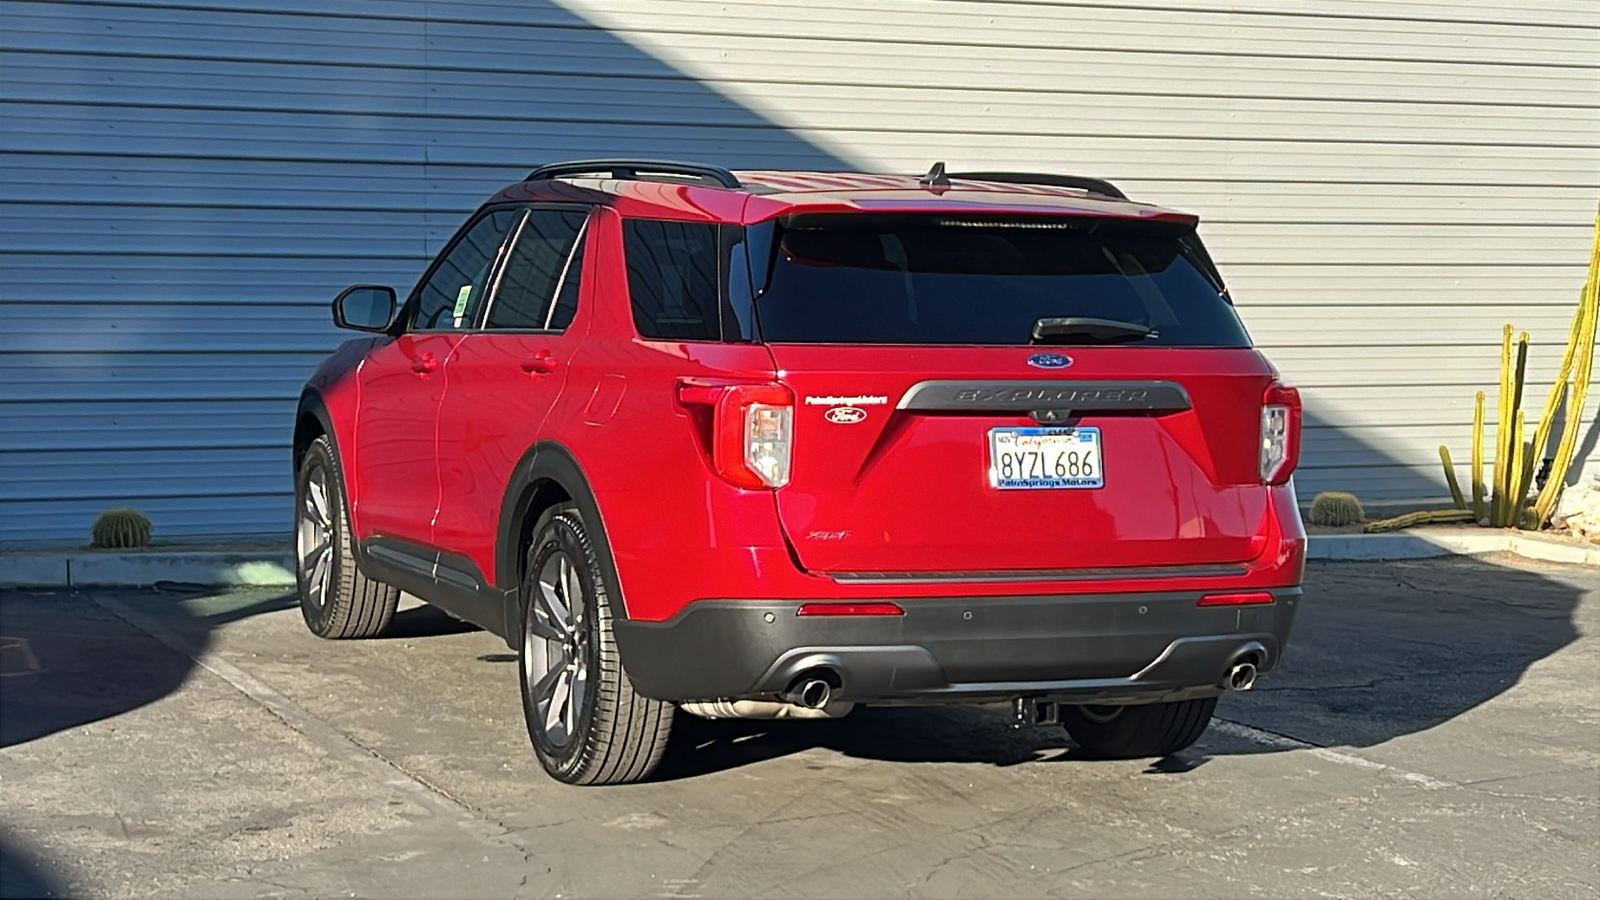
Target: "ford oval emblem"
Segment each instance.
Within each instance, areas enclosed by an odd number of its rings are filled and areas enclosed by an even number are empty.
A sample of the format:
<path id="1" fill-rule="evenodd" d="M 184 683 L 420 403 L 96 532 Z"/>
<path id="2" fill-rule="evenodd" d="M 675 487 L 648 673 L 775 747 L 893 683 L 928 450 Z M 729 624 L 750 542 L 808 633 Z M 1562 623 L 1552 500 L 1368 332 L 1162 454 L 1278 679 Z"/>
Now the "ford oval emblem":
<path id="1" fill-rule="evenodd" d="M 864 420 L 867 416 L 867 412 L 859 407 L 844 406 L 830 409 L 825 413 L 826 420 L 835 424 L 855 424 Z"/>
<path id="2" fill-rule="evenodd" d="M 1061 354 L 1053 353 L 1038 353 L 1029 357 L 1027 361 L 1029 365 L 1040 368 L 1053 369 L 1070 366 L 1072 362 L 1071 358 Z"/>

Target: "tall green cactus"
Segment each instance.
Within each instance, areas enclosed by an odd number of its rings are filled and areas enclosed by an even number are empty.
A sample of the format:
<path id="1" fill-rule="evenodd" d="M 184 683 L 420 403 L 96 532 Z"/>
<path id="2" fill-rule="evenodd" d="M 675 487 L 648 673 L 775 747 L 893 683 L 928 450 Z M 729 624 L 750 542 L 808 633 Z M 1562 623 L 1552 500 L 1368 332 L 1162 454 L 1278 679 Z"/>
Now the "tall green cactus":
<path id="1" fill-rule="evenodd" d="M 1561 492 L 1574 454 L 1582 424 L 1588 389 L 1593 372 L 1597 327 L 1600 322 L 1600 213 L 1597 213 L 1594 243 L 1586 285 L 1572 329 L 1566 353 L 1563 360 L 1562 385 L 1566 400 L 1566 420 L 1550 473 L 1533 507 L 1536 520 L 1541 526 L 1549 520 Z M 1555 390 L 1547 404 L 1546 419 L 1535 433 L 1548 433 L 1549 420 L 1553 420 L 1557 397 Z M 1572 387 L 1570 393 L 1565 393 L 1566 357 L 1573 357 Z"/>
<path id="2" fill-rule="evenodd" d="M 1439 453 L 1449 488 L 1456 508 L 1463 510 L 1468 508 L 1460 485 L 1456 475 L 1451 457 L 1447 446 L 1442 444 L 1439 447 Z"/>
<path id="3" fill-rule="evenodd" d="M 1588 388 L 1593 371 L 1597 326 L 1600 321 L 1600 211 L 1596 215 L 1594 244 L 1587 278 L 1570 330 L 1560 368 L 1540 416 L 1529 434 L 1526 410 L 1522 407 L 1530 336 L 1525 331 L 1519 336 L 1513 356 L 1512 324 L 1503 327 L 1492 486 L 1484 484 L 1484 392 L 1478 391 L 1474 410 L 1472 458 L 1472 512 L 1475 519 L 1497 527 L 1543 527 L 1548 522 L 1566 478 L 1582 427 Z M 1545 483 L 1529 507 L 1537 471 L 1546 451 L 1557 413 L 1565 410 L 1565 421 Z M 1439 449 L 1456 507 L 1466 507 L 1446 446 Z M 1489 508 L 1485 518 L 1484 495 L 1489 494 Z"/>
<path id="4" fill-rule="evenodd" d="M 1472 441 L 1471 476 L 1472 480 L 1474 521 L 1483 522 L 1486 516 L 1485 501 L 1487 489 L 1484 479 L 1484 465 L 1483 438 L 1485 393 L 1480 390 L 1476 394 Z"/>
<path id="5" fill-rule="evenodd" d="M 1505 494 L 1504 474 L 1507 470 L 1506 461 L 1509 457 L 1508 425 L 1511 419 L 1510 401 L 1511 393 L 1510 384 L 1513 326 L 1508 322 L 1503 328 L 1497 414 L 1496 438 L 1490 520 L 1492 525 L 1499 526 L 1502 518 Z"/>

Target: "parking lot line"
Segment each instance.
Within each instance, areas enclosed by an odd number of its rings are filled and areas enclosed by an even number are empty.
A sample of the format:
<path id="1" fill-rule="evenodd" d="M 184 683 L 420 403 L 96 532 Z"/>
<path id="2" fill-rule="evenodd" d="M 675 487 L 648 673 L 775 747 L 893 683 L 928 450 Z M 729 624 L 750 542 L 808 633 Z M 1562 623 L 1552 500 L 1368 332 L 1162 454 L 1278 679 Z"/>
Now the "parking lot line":
<path id="1" fill-rule="evenodd" d="M 1456 783 L 1419 773 L 1402 770 L 1352 754 L 1302 741 L 1291 737 L 1259 729 L 1240 723 L 1220 718 L 1214 718 L 1210 727 L 1213 731 L 1247 740 L 1273 750 L 1303 750 L 1318 758 L 1339 764 L 1381 772 L 1432 789 L 1456 787 Z"/>

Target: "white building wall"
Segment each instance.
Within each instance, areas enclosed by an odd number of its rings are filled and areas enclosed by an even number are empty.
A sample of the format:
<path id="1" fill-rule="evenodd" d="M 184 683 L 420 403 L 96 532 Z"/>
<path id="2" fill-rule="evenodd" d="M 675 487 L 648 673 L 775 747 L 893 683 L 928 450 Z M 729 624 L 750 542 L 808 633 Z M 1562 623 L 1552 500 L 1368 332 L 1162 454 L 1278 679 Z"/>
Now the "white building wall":
<path id="1" fill-rule="evenodd" d="M 1105 175 L 1137 197 L 1193 210 L 1256 339 L 1306 394 L 1309 420 L 1301 490 L 1350 489 L 1370 500 L 1439 497 L 1438 443 L 1467 460 L 1473 391 L 1496 386 L 1500 323 L 1532 331 L 1534 382 L 1552 375 L 1585 272 L 1600 187 L 1600 5 L 1588 0 L 1350 0 L 991 2 L 944 0 L 408 2 L 21 3 L 0 1 L 0 433 L 0 543 L 78 541 L 99 509 L 131 503 L 148 511 L 160 535 L 284 535 L 289 523 L 288 430 L 300 382 L 341 336 L 327 323 L 327 302 L 345 283 L 376 280 L 406 288 L 466 210 L 540 161 L 636 154 L 744 166 L 923 171 L 937 158 L 954 168 L 1012 168 Z M 1583 456 L 1600 471 L 1593 399 Z"/>

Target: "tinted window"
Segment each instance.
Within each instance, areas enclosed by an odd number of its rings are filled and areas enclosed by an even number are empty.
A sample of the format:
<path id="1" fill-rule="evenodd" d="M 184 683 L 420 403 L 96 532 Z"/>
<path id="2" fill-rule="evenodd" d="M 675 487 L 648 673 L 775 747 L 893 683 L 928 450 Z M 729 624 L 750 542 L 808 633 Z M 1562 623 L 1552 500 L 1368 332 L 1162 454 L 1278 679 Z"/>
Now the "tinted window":
<path id="1" fill-rule="evenodd" d="M 563 329 L 569 324 L 576 309 L 577 290 L 581 272 L 581 250 L 574 251 L 587 216 L 579 210 L 533 210 L 518 227 L 486 319 L 486 328 Z M 551 304 L 559 288 L 562 304 Z"/>
<path id="2" fill-rule="evenodd" d="M 1134 345 L 1243 347 L 1249 341 L 1233 310 L 1212 280 L 1192 229 L 1157 223 L 1088 219 L 966 220 L 929 216 L 796 216 L 779 229 L 768 289 L 756 302 L 763 339 L 774 342 L 1019 345 L 1029 343 L 1035 323 L 1041 318 L 1088 317 L 1134 323 L 1156 331 Z"/>
<path id="3" fill-rule="evenodd" d="M 454 329 L 471 328 L 475 307 L 480 303 L 491 270 L 508 232 L 523 215 L 522 210 L 499 210 L 488 214 L 473 222 L 441 258 L 438 265 L 418 287 L 415 311 L 409 327 L 415 330 Z"/>
<path id="4" fill-rule="evenodd" d="M 665 221 L 629 220 L 624 223 L 624 245 L 634 322 L 641 337 L 669 340 L 719 340 L 721 332 L 718 283 L 718 233 L 716 225 Z"/>

